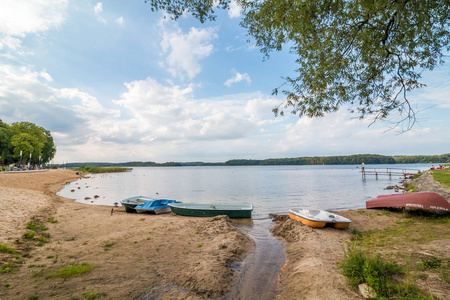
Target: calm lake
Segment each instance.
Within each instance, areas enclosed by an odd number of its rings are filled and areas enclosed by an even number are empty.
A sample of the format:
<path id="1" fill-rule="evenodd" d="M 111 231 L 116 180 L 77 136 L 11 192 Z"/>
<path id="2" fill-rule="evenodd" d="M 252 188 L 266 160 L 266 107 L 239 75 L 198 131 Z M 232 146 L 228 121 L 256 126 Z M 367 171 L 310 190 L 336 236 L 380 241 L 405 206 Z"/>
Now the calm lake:
<path id="1" fill-rule="evenodd" d="M 269 214 L 288 214 L 288 208 L 338 210 L 365 208 L 365 201 L 381 194 L 392 194 L 394 190 L 385 190 L 386 187 L 398 184 L 404 178 L 397 176 L 381 175 L 377 177 L 367 175 L 366 180 L 362 178 L 360 166 L 325 166 L 300 166 L 182 167 L 149 167 L 135 168 L 129 173 L 95 174 L 66 185 L 58 195 L 91 205 L 112 205 L 126 198 L 138 195 L 196 203 L 235 204 L 252 204 L 254 208 L 252 219 L 234 220 L 238 228 L 248 234 L 255 241 L 255 250 L 247 256 L 243 262 L 236 263 L 233 267 L 238 277 L 230 292 L 221 299 L 256 299 L 265 300 L 276 298 L 275 288 L 279 271 L 285 262 L 284 245 L 270 234 L 269 228 L 272 224 Z M 395 168 L 419 171 L 429 169 L 432 164 L 416 164 L 412 165 L 365 165 L 366 171 L 372 168 L 382 171 L 388 168 Z"/>
<path id="2" fill-rule="evenodd" d="M 380 175 L 377 180 L 374 176 L 367 176 L 365 180 L 362 179 L 360 166 L 335 166 L 326 165 L 322 166 L 294 166 L 188 167 L 151 167 L 133 168 L 132 172 L 103 174 L 94 174 L 66 185 L 57 195 L 70 198 L 82 203 L 101 205 L 112 205 L 126 198 L 138 195 L 159 198 L 172 199 L 184 202 L 200 203 L 237 204 L 245 203 L 254 205 L 253 219 L 268 218 L 270 213 L 281 214 L 287 214 L 289 208 L 303 208 L 308 209 L 315 208 L 329 210 L 342 210 L 364 208 L 366 200 L 381 194 L 393 193 L 393 190 L 383 190 L 386 186 L 398 184 L 401 180 L 401 176 L 394 176 Z M 412 165 L 366 165 L 366 170 L 373 168 L 381 169 L 394 168 L 417 170 L 429 169 L 432 164 L 414 164 Z M 92 199 L 85 200 L 86 196 Z"/>

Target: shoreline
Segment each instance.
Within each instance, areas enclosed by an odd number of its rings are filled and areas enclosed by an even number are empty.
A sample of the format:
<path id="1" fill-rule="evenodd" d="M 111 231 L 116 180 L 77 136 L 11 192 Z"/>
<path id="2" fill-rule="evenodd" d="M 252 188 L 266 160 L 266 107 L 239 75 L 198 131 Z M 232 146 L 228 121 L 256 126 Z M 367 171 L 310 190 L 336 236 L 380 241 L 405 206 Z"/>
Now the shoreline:
<path id="1" fill-rule="evenodd" d="M 16 254 L 0 253 L 0 263 L 18 263 L 17 272 L 1 273 L 0 299 L 23 299 L 35 295 L 41 298 L 82 299 L 84 293 L 95 293 L 107 299 L 197 299 L 226 297 L 231 287 L 236 285 L 237 274 L 231 267 L 233 263 L 241 263 L 254 248 L 254 243 L 249 236 L 242 232 L 226 217 L 205 218 L 183 217 L 171 214 L 155 215 L 143 215 L 129 214 L 116 208 L 111 215 L 112 206 L 88 205 L 55 195 L 68 182 L 81 178 L 71 170 L 49 170 L 49 172 L 13 174 L 9 176 L 0 176 L 0 212 L 3 216 L 0 220 L 0 243 L 16 249 Z M 354 231 L 365 232 L 372 230 L 383 230 L 395 225 L 402 217 L 401 213 L 384 214 L 377 210 L 357 209 L 338 212 L 343 216 L 351 219 L 353 223 L 348 230 L 339 230 L 331 228 L 313 229 L 282 215 L 275 216 L 270 230 L 273 236 L 282 241 L 286 257 L 286 264 L 281 268 L 276 290 L 277 298 L 284 299 L 361 299 L 360 295 L 350 286 L 338 268 L 336 263 L 343 258 L 345 246 L 351 239 Z M 48 242 L 41 246 L 37 246 L 38 240 L 26 241 L 22 236 L 27 230 L 26 225 L 31 219 L 42 220 L 47 228 Z M 414 245 L 411 254 L 430 252 L 450 260 L 450 237 L 440 241 L 442 248 L 434 244 Z M 83 263 L 90 264 L 94 268 L 88 273 L 73 277 L 46 279 L 51 273 L 62 268 Z M 433 283 L 433 293 L 446 300 L 445 295 L 450 295 L 450 288 Z M 425 177 L 419 185 L 420 189 L 438 189 Z M 19 253 L 20 263 L 15 257 Z M 48 222 L 49 218 L 57 222 Z"/>

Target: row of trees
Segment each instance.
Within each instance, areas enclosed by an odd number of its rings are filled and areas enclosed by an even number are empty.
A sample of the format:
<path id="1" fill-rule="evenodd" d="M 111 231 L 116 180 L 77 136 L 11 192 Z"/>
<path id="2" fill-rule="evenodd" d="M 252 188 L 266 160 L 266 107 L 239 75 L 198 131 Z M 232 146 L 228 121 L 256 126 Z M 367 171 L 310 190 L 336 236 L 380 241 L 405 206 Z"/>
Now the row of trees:
<path id="1" fill-rule="evenodd" d="M 163 163 L 147 162 L 137 162 L 113 163 L 101 162 L 79 163 L 70 163 L 63 165 L 66 167 L 78 167 L 82 166 L 103 167 L 170 167 L 193 166 L 251 166 L 256 165 L 260 166 L 269 165 L 359 165 L 363 162 L 366 164 L 388 164 L 431 163 L 450 163 L 450 152 L 449 154 L 435 155 L 425 156 L 427 155 L 399 156 L 387 156 L 375 154 L 363 154 L 340 156 L 323 156 L 307 157 L 285 158 L 278 158 L 258 160 L 254 159 L 235 159 L 224 162 L 211 163 L 199 162 L 167 162 Z"/>
<path id="2" fill-rule="evenodd" d="M 6 165 L 16 163 L 45 164 L 54 158 L 56 150 L 50 131 L 29 122 L 16 122 L 9 125 L 0 119 L 0 160 L 1 164 Z"/>
<path id="3" fill-rule="evenodd" d="M 308 157 L 286 158 L 281 158 L 258 160 L 246 160 L 242 159 L 225 161 L 225 165 L 231 166 L 242 165 L 352 165 L 356 164 L 357 165 L 363 162 L 367 164 L 394 164 L 398 163 L 393 157 L 374 154 L 357 154 L 359 155 L 336 156 L 324 156 Z"/>

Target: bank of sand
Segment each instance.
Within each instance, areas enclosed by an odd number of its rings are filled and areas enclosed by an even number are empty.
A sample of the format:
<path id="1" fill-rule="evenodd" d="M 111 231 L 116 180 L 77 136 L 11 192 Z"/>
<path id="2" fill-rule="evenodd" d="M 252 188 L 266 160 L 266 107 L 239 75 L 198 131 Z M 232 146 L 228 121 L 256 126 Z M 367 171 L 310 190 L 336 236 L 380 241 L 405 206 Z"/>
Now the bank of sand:
<path id="1" fill-rule="evenodd" d="M 121 208 L 115 208 L 111 215 L 112 206 L 99 206 L 82 204 L 57 196 L 56 192 L 62 188 L 66 182 L 79 178 L 73 170 L 50 170 L 46 172 L 0 174 L 0 244 L 5 244 L 19 250 L 21 254 L 31 254 L 20 258 L 24 264 L 14 273 L 0 273 L 0 299 L 26 299 L 35 294 L 41 299 L 82 299 L 83 292 L 105 293 L 104 299 L 198 299 L 221 296 L 227 291 L 235 275 L 229 265 L 235 261 L 240 261 L 253 248 L 253 241 L 235 228 L 227 217 L 205 218 L 182 217 L 170 214 L 158 215 L 141 215 L 125 213 Z M 26 224 L 33 218 L 46 221 L 52 216 L 58 223 L 44 222 L 50 235 L 49 242 L 41 246 L 32 246 L 21 236 L 27 231 Z M 44 278 L 54 271 L 70 265 L 88 263 L 97 267 L 89 273 L 66 279 L 59 278 L 49 279 Z M 0 265 L 11 261 L 11 254 L 0 253 Z"/>
<path id="2" fill-rule="evenodd" d="M 222 297 L 234 282 L 235 275 L 229 266 L 234 261 L 242 260 L 253 247 L 253 241 L 237 230 L 226 217 L 208 218 L 191 218 L 165 214 L 160 216 L 128 214 L 116 208 L 111 216 L 111 207 L 80 204 L 57 196 L 56 192 L 67 182 L 79 178 L 73 171 L 58 170 L 42 173 L 0 174 L 0 243 L 19 248 L 26 246 L 15 243 L 27 229 L 25 225 L 33 216 L 44 221 L 53 216 L 59 223 L 46 223 L 50 236 L 50 242 L 41 247 L 29 248 L 30 257 L 23 258 L 23 266 L 15 273 L 1 274 L 0 299 L 25 299 L 35 294 L 41 299 L 80 299 L 85 291 L 104 293 L 108 299 L 199 299 Z M 284 216 L 276 216 L 272 233 L 284 242 L 287 261 L 281 271 L 277 287 L 277 298 L 282 299 L 361 299 L 360 295 L 350 287 L 335 263 L 343 258 L 345 245 L 351 239 L 353 229 L 362 232 L 369 230 L 383 229 L 393 225 L 403 216 L 399 213 L 382 214 L 372 210 L 361 209 L 339 212 L 353 221 L 349 230 L 337 230 L 332 228 L 314 229 L 303 225 Z M 443 224 L 442 239 L 428 243 L 412 244 L 406 251 L 405 255 L 434 255 L 446 261 L 450 260 L 449 224 Z M 66 266 L 84 262 L 95 265 L 95 269 L 82 276 L 64 279 L 44 279 L 51 272 Z M 449 299 L 450 288 L 432 274 L 423 285 L 441 299 Z M 446 191 L 425 177 L 419 185 L 422 190 Z M 0 254 L 1 261 L 10 260 L 10 255 Z"/>

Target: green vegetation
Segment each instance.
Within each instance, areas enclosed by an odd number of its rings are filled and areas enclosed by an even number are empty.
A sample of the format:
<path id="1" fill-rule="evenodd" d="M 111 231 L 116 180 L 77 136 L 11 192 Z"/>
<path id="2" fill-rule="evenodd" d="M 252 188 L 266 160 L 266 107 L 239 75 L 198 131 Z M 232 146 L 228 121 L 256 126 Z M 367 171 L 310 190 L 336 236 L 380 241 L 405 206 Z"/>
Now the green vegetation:
<path id="1" fill-rule="evenodd" d="M 50 131 L 29 122 L 16 122 L 9 125 L 5 123 L 0 119 L 0 162 L 4 164 L 11 164 L 30 163 L 31 165 L 48 163 L 54 157 L 56 150 Z"/>
<path id="2" fill-rule="evenodd" d="M 96 292 L 85 291 L 82 295 L 83 299 L 95 299 L 99 297 L 106 296 L 106 293 L 104 292 Z"/>
<path id="3" fill-rule="evenodd" d="M 359 166 L 363 162 L 366 164 L 401 164 L 424 163 L 435 164 L 442 163 L 450 163 L 450 154 L 435 155 L 427 156 L 420 155 L 414 156 L 386 156 L 374 154 L 356 154 L 358 155 L 334 156 L 298 157 L 294 158 L 276 158 L 259 160 L 249 159 L 237 159 L 229 160 L 223 163 L 183 162 L 170 162 L 166 163 L 144 162 L 107 163 L 73 163 L 65 164 L 66 167 L 77 168 L 83 172 L 95 173 L 94 169 L 98 168 L 98 172 L 109 172 L 108 169 L 113 170 L 117 168 L 121 171 L 126 171 L 131 167 L 171 167 L 194 166 L 254 166 L 277 165 L 355 165 Z M 121 168 L 125 168 L 125 170 L 120 170 Z"/>
<path id="4" fill-rule="evenodd" d="M 283 103 L 273 110 L 275 114 L 283 114 L 284 110 L 300 116 L 316 117 L 335 112 L 342 107 L 348 108 L 362 118 L 372 115 L 376 121 L 385 119 L 392 113 L 399 118 L 392 121 L 407 122 L 408 130 L 415 122 L 415 114 L 407 96 L 412 91 L 424 86 L 420 81 L 423 70 L 432 70 L 445 62 L 444 58 L 449 44 L 449 15 L 450 5 L 447 0 L 388 1 L 390 0 L 368 1 L 349 0 L 345 1 L 327 1 L 305 0 L 301 1 L 263 0 L 259 1 L 247 0 L 194 1 L 188 0 L 147 0 L 153 11 L 163 10 L 174 19 L 190 14 L 201 22 L 216 20 L 216 9 L 230 9 L 231 5 L 239 5 L 241 9 L 241 26 L 245 28 L 249 37 L 267 58 L 272 51 L 280 51 L 286 46 L 293 55 L 296 63 L 293 76 L 285 77 L 285 84 L 273 90 L 274 94 L 282 93 L 286 97 Z"/>
<path id="5" fill-rule="evenodd" d="M 42 231 L 47 230 L 47 229 L 44 224 L 45 223 L 40 222 L 33 218 L 32 220 L 26 223 L 26 227 L 31 230 L 38 231 Z"/>
<path id="6" fill-rule="evenodd" d="M 109 251 L 111 248 L 115 243 L 113 241 L 112 243 L 108 243 L 104 245 L 104 251 Z"/>
<path id="7" fill-rule="evenodd" d="M 86 166 L 82 166 L 78 168 L 78 170 L 84 173 L 107 173 L 122 172 L 126 172 L 131 170 L 131 168 L 119 167 L 98 167 Z"/>
<path id="8" fill-rule="evenodd" d="M 51 217 L 47 219 L 47 222 L 52 223 L 58 223 L 58 219 L 57 221 L 54 217 Z"/>
<path id="9" fill-rule="evenodd" d="M 3 253 L 13 254 L 15 253 L 15 249 L 10 247 L 5 244 L 1 244 L 0 247 L 0 252 Z"/>
<path id="10" fill-rule="evenodd" d="M 438 214 L 431 212 L 418 211 L 403 212 L 396 224 L 383 230 L 374 230 L 363 232 L 353 231 L 352 241 L 345 252 L 345 259 L 339 264 L 345 276 L 347 276 L 351 284 L 356 287 L 359 283 L 365 283 L 375 290 L 379 299 L 435 299 L 432 295 L 419 289 L 415 284 L 416 280 L 429 278 L 428 272 L 437 273 L 444 282 L 449 283 L 450 261 L 448 257 L 430 256 L 425 258 L 420 254 L 411 255 L 410 250 L 416 245 L 430 244 L 434 241 L 450 238 L 450 229 L 447 225 L 450 221 L 450 214 Z"/>
<path id="11" fill-rule="evenodd" d="M 53 272 L 45 277 L 46 279 L 57 278 L 61 278 L 66 279 L 68 278 L 77 276 L 88 273 L 96 267 L 88 263 L 83 263 L 79 265 L 68 266 L 70 267 L 64 267 L 60 269 Z"/>
<path id="12" fill-rule="evenodd" d="M 450 168 L 445 168 L 447 169 L 432 170 L 432 172 L 431 173 L 435 181 L 437 181 L 446 186 L 450 188 Z"/>
<path id="13" fill-rule="evenodd" d="M 29 239 L 30 240 L 34 239 L 36 233 L 33 231 L 28 231 L 30 232 L 26 232 L 23 236 L 25 239 Z"/>

